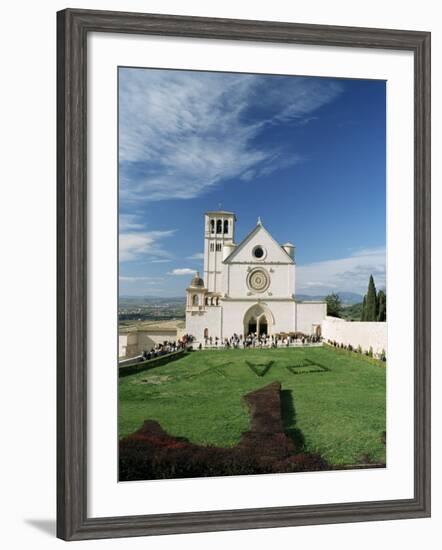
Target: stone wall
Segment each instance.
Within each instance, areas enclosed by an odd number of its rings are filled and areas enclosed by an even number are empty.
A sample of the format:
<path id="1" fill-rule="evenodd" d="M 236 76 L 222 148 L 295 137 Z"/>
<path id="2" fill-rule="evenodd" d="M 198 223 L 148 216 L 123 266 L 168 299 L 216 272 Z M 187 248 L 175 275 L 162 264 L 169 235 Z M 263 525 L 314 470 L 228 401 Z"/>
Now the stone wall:
<path id="1" fill-rule="evenodd" d="M 327 306 L 325 302 L 314 301 L 296 302 L 296 323 L 295 330 L 309 335 L 315 334 L 318 326 L 321 327 L 326 316 L 327 310 Z"/>
<path id="2" fill-rule="evenodd" d="M 130 357 L 135 357 L 140 353 L 138 343 L 138 335 L 135 331 L 131 333 L 119 333 L 119 358 L 125 357 L 129 358 Z"/>
<path id="3" fill-rule="evenodd" d="M 350 345 L 356 348 L 360 345 L 364 352 L 372 348 L 374 354 L 379 355 L 383 350 L 387 353 L 387 322 L 353 322 L 327 316 L 322 323 L 322 335 L 324 339 L 338 342 L 339 344 Z"/>
<path id="4" fill-rule="evenodd" d="M 178 327 L 174 328 L 169 327 L 157 328 L 154 327 L 151 329 L 146 328 L 145 330 L 135 329 L 129 332 L 121 332 L 119 335 L 119 358 L 128 358 L 135 357 L 141 354 L 145 351 L 151 351 L 157 344 L 161 344 L 165 341 L 176 341 L 182 338 L 185 333 L 185 327 L 183 328 Z"/>
<path id="5" fill-rule="evenodd" d="M 147 351 L 151 351 L 157 344 L 161 344 L 166 341 L 177 341 L 177 329 L 174 330 L 166 330 L 138 331 L 138 348 L 140 353 Z"/>

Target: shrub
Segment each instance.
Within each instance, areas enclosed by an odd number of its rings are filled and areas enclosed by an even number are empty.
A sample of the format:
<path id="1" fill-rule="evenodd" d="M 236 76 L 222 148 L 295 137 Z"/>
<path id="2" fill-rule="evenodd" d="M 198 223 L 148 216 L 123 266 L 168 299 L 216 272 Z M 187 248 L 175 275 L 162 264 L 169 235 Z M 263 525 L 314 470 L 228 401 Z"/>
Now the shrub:
<path id="1" fill-rule="evenodd" d="M 249 431 L 243 433 L 240 441 L 234 448 L 224 448 L 196 445 L 185 439 L 171 436 L 164 431 L 158 422 L 151 420 L 146 421 L 138 431 L 121 440 L 119 446 L 119 481 L 217 476 L 242 475 L 320 470 L 328 469 L 328 465 L 320 456 L 303 453 L 295 454 L 295 444 L 283 431 L 280 395 L 281 387 L 279 382 L 274 382 L 264 387 L 246 394 L 243 398 L 251 413 L 251 419 Z"/>
<path id="2" fill-rule="evenodd" d="M 188 442 L 184 442 L 180 445 L 169 444 L 165 445 L 135 441 L 127 441 L 120 445 L 119 466 L 119 481 L 199 477 L 242 475 L 312 471 L 317 471 L 329 469 L 327 462 L 319 455 L 303 453 L 296 454 L 280 460 L 263 460 L 256 454 L 251 453 L 250 449 L 237 447 L 231 449 L 223 448 L 198 446 Z"/>

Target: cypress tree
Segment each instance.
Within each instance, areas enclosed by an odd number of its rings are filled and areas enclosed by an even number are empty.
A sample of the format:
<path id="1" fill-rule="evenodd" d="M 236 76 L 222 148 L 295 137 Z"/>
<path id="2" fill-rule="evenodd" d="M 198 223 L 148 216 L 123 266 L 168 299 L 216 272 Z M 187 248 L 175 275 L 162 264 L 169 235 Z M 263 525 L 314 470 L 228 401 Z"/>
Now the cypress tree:
<path id="1" fill-rule="evenodd" d="M 366 297 L 366 321 L 377 321 L 377 301 L 376 290 L 372 274 L 370 276 L 368 290 Z"/>
<path id="2" fill-rule="evenodd" d="M 362 307 L 361 320 L 362 321 L 366 321 L 366 295 L 364 295 Z"/>
<path id="3" fill-rule="evenodd" d="M 378 303 L 378 308 L 377 321 L 381 321 L 382 322 L 386 321 L 386 295 L 384 291 L 380 290 L 378 293 L 377 299 Z"/>

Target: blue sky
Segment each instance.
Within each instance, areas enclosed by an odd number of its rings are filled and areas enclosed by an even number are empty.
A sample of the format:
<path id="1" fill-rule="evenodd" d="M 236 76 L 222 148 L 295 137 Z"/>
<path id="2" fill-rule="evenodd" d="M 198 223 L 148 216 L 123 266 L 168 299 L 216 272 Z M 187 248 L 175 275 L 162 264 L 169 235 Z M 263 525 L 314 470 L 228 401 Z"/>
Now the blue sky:
<path id="1" fill-rule="evenodd" d="M 125 68 L 119 68 L 119 111 L 120 295 L 182 296 L 194 270 L 202 271 L 203 231 L 203 214 L 220 206 L 237 214 L 236 237 L 237 243 L 254 227 L 258 216 L 278 242 L 292 241 L 296 247 L 297 278 L 296 293 L 315 295 L 336 291 L 365 292 L 369 275 L 373 273 L 377 287 L 385 287 L 386 207 L 385 154 L 385 101 L 386 83 L 382 81 Z"/>

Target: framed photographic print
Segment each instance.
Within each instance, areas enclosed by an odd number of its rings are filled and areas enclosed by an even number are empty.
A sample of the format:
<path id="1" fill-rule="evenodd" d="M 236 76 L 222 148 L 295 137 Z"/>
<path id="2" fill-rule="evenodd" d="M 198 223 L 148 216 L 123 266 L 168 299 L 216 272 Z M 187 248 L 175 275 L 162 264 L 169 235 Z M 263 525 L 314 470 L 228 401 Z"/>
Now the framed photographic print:
<path id="1" fill-rule="evenodd" d="M 58 537 L 70 540 L 422 517 L 430 515 L 430 33 L 421 32 L 67 9 L 58 15 Z"/>

